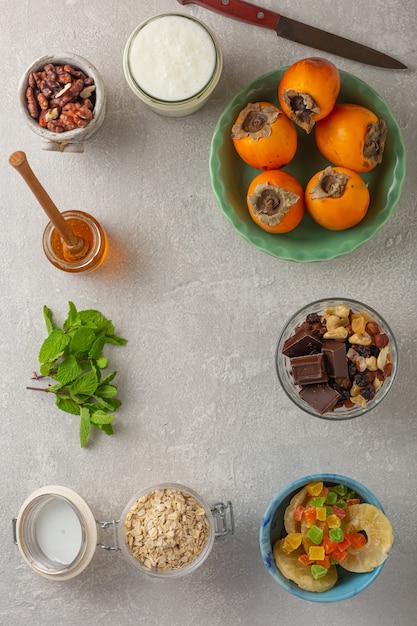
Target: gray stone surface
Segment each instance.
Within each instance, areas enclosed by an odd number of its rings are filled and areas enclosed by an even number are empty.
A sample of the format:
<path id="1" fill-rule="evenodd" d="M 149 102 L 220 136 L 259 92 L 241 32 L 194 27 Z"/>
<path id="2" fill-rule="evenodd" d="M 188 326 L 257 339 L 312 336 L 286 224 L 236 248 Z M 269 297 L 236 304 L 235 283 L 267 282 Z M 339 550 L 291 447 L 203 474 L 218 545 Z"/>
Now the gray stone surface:
<path id="1" fill-rule="evenodd" d="M 226 221 L 211 191 L 208 166 L 210 142 L 217 119 L 234 94 L 261 74 L 318 52 L 191 5 L 182 7 L 173 0 L 28 2 L 2 2 L 2 79 L 0 232 L 1 328 L 1 514 L 0 623 L 8 626 L 35 625 L 205 626 L 278 624 L 407 626 L 415 623 L 417 539 L 415 378 L 416 330 L 417 218 L 415 196 L 416 173 L 416 16 L 414 0 L 330 2 L 263 1 L 264 6 L 369 44 L 402 59 L 410 69 L 398 73 L 334 58 L 338 66 L 362 78 L 381 94 L 392 109 L 403 132 L 408 154 L 408 174 L 397 210 L 382 230 L 354 253 L 324 263 L 298 264 L 272 258 L 246 243 Z M 135 491 L 162 481 L 183 482 L 211 501 L 232 499 L 236 512 L 236 535 L 225 542 L 216 544 L 206 563 L 189 578 L 164 582 L 139 575 L 120 555 L 99 550 L 87 570 L 76 579 L 63 583 L 41 579 L 25 564 L 12 540 L 11 521 L 26 497 L 38 487 L 53 483 L 74 488 L 90 505 L 99 519 L 117 518 Z M 325 606 L 302 602 L 279 588 L 265 570 L 258 549 L 259 521 L 274 493 L 301 475 L 325 471 L 346 474 L 367 485 L 380 499 L 394 526 L 395 544 L 386 567 L 372 587 L 351 600 Z M 278 332 L 289 315 L 310 299 L 344 294 L 372 304 L 391 323 L 401 354 L 398 378 L 390 397 L 364 419 L 339 423 L 313 419 L 291 406 L 279 387 L 274 368 L 274 350 Z M 57 411 L 51 397 L 26 391 L 44 333 L 42 308 L 46 303 L 63 322 L 69 299 L 81 308 L 98 308 L 114 321 L 118 332 L 129 339 L 126 347 L 109 351 L 123 405 L 116 415 L 116 434 L 111 438 L 96 436 L 87 450 L 79 448 L 77 419 Z M 167 11 L 185 12 L 201 19 L 216 32 L 224 54 L 224 72 L 214 96 L 205 108 L 190 117 L 179 119 L 160 118 L 145 108 L 127 88 L 122 69 L 123 46 L 133 28 L 147 17 Z M 38 56 L 56 51 L 70 51 L 90 59 L 101 72 L 107 89 L 107 113 L 101 129 L 88 143 L 83 155 L 41 151 L 39 138 L 28 130 L 17 109 L 17 85 L 22 73 Z M 67 276 L 49 265 L 42 252 L 41 235 L 47 220 L 33 197 L 6 159 L 14 150 L 24 150 L 37 174 L 60 209 L 79 208 L 95 214 L 109 231 L 110 251 L 106 264 L 94 275 Z"/>

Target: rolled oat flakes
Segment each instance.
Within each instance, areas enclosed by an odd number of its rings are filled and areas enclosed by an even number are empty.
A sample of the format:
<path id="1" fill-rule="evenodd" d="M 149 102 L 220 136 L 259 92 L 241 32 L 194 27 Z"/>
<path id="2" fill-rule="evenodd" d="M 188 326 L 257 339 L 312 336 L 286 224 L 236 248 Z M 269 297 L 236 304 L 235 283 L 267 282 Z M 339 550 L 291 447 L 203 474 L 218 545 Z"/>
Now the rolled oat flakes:
<path id="1" fill-rule="evenodd" d="M 171 489 L 157 489 L 141 497 L 132 505 L 125 519 L 124 532 L 125 542 L 132 555 L 136 558 L 146 567 L 150 569 L 166 570 L 179 569 L 193 562 L 201 553 L 208 539 L 209 533 L 209 524 L 205 510 L 198 501 L 190 495 L 179 490 Z"/>

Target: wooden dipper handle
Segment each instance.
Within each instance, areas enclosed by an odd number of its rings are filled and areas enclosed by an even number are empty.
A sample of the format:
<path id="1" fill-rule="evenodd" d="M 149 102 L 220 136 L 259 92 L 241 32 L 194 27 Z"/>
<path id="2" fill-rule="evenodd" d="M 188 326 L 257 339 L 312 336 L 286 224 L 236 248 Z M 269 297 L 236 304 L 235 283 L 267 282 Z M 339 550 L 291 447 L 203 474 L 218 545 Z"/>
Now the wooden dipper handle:
<path id="1" fill-rule="evenodd" d="M 16 169 L 23 178 L 33 193 L 64 241 L 68 247 L 74 249 L 84 246 L 83 240 L 76 236 L 71 229 L 67 222 L 41 184 L 33 172 L 27 160 L 26 155 L 23 151 L 15 151 L 9 158 L 10 165 Z"/>

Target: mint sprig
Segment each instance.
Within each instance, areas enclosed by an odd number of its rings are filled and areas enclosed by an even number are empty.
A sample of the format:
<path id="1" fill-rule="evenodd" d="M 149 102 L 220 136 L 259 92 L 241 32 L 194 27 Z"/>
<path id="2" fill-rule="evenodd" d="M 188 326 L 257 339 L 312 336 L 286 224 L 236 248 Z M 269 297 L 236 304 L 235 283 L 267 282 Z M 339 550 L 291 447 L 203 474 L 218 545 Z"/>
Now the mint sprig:
<path id="1" fill-rule="evenodd" d="M 34 373 L 34 379 L 39 380 L 47 377 L 54 380 L 55 384 L 50 384 L 46 387 L 27 387 L 27 389 L 52 393 L 56 395 L 56 406 L 63 411 L 80 417 L 79 435 L 81 447 L 86 446 L 92 427 L 99 429 L 109 436 L 113 434 L 114 413 L 122 403 L 117 397 L 118 389 L 112 382 L 117 372 L 104 375 L 104 370 L 108 369 L 108 359 L 103 354 L 104 344 L 125 345 L 126 340 L 116 335 L 113 323 L 98 311 L 94 310 L 78 311 L 73 303 L 69 302 L 68 316 L 61 328 L 54 325 L 52 311 L 44 305 L 43 312 L 48 335 L 41 345 L 39 352 L 40 374 Z"/>

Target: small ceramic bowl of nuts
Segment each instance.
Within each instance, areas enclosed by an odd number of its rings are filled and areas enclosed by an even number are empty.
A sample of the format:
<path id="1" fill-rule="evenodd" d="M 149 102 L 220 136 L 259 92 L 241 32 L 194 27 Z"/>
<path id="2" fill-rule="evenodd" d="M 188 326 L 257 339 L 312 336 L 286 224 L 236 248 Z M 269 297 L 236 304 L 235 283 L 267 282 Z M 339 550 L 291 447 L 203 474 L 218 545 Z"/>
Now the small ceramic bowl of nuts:
<path id="1" fill-rule="evenodd" d="M 278 377 L 284 392 L 300 409 L 316 417 L 334 420 L 350 419 L 363 415 L 374 408 L 387 396 L 393 385 L 396 376 L 398 360 L 396 341 L 388 323 L 371 307 L 355 300 L 343 298 L 332 298 L 315 301 L 301 308 L 286 323 L 277 344 L 275 363 Z"/>
<path id="2" fill-rule="evenodd" d="M 218 503 L 211 507 L 197 493 L 185 486 L 173 483 L 165 483 L 141 491 L 128 502 L 122 515 L 119 527 L 121 549 L 128 561 L 143 573 L 160 578 L 177 578 L 194 572 L 208 558 L 216 539 L 223 539 L 234 532 L 233 507 L 230 501 L 226 504 Z"/>
<path id="3" fill-rule="evenodd" d="M 100 127 L 104 119 L 106 99 L 103 81 L 97 69 L 88 61 L 82 57 L 71 53 L 45 55 L 32 63 L 22 76 L 19 85 L 19 104 L 22 115 L 31 130 L 43 139 L 42 148 L 49 150 L 82 152 L 84 144 Z"/>

